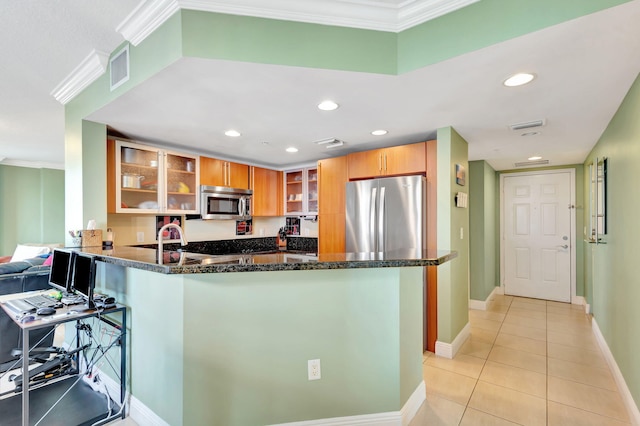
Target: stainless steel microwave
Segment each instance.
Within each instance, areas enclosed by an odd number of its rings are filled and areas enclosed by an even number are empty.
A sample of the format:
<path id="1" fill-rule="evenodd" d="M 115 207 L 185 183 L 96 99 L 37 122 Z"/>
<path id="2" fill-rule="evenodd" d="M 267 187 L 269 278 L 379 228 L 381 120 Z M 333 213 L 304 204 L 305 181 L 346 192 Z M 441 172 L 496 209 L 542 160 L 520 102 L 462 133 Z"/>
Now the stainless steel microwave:
<path id="1" fill-rule="evenodd" d="M 251 208 L 252 190 L 233 188 L 218 186 L 207 186 L 204 185 L 200 187 L 201 204 L 200 202 L 202 219 L 223 219 L 228 220 L 232 219 L 239 220 L 251 219 Z"/>

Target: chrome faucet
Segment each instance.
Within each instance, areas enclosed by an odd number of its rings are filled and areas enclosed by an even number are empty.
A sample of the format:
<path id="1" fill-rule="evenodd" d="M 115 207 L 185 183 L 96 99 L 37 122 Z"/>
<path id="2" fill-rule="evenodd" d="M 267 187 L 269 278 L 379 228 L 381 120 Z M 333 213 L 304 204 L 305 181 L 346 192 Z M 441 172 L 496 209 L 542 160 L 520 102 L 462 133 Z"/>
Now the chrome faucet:
<path id="1" fill-rule="evenodd" d="M 176 228 L 180 236 L 180 241 L 182 246 L 186 246 L 187 244 L 186 238 L 184 237 L 182 228 L 178 225 L 173 223 L 169 223 L 161 227 L 158 232 L 158 260 L 159 264 L 162 264 L 163 256 L 163 232 L 169 228 Z"/>

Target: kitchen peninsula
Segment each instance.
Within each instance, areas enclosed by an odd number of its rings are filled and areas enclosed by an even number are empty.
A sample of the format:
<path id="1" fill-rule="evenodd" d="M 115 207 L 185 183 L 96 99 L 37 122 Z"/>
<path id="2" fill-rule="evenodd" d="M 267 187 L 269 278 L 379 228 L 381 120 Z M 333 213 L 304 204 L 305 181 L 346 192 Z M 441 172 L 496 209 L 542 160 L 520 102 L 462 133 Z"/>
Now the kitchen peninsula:
<path id="1" fill-rule="evenodd" d="M 406 425 L 426 396 L 422 376 L 422 309 L 424 265 L 440 265 L 455 258 L 456 252 L 325 254 L 316 258 L 301 258 L 297 252 L 247 253 L 235 256 L 214 256 L 195 253 L 165 252 L 160 257 L 154 248 L 116 247 L 112 250 L 96 254 L 102 265 L 98 280 L 102 290 L 116 296 L 120 302 L 130 307 L 132 329 L 129 388 L 135 398 L 154 413 L 147 414 L 172 425 L 206 424 L 213 425 L 275 424 L 342 417 L 349 417 L 348 422 L 358 422 L 365 418 Z M 320 359 L 321 380 L 308 380 L 307 360 Z"/>

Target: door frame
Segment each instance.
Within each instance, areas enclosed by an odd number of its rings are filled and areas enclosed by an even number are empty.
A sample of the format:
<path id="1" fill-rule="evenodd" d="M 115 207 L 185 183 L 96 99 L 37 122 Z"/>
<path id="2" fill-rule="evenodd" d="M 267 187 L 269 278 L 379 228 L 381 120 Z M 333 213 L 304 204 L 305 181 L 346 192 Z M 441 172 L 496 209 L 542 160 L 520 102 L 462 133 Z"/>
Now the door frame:
<path id="1" fill-rule="evenodd" d="M 504 232 L 504 177 L 522 177 L 536 175 L 544 175 L 566 173 L 570 173 L 570 236 L 569 240 L 571 245 L 570 262 L 570 287 L 570 299 L 572 304 L 582 304 L 576 293 L 576 277 L 577 273 L 576 266 L 576 253 L 577 249 L 576 232 L 576 170 L 572 168 L 565 169 L 544 170 L 510 173 L 500 173 L 500 180 L 500 253 L 500 292 L 505 295 L 505 255 Z"/>

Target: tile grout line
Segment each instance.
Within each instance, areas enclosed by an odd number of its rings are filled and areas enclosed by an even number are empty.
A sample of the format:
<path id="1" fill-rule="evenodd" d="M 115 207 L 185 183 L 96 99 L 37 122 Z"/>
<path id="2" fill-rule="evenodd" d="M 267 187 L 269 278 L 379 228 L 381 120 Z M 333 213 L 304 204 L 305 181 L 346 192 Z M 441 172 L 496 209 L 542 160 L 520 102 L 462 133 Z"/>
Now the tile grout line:
<path id="1" fill-rule="evenodd" d="M 466 404 L 459 422 L 458 421 L 458 426 L 460 425 L 466 413 L 469 408 L 469 404 L 477 387 L 478 383 L 486 365 L 488 361 L 488 358 L 495 345 L 496 340 L 508 313 L 511 307 L 512 299 L 506 312 L 504 318 L 500 322 L 500 326 L 496 332 L 496 336 L 493 340 L 491 344 L 491 348 L 487 356 L 484 360 L 483 365 L 479 373 L 471 393 L 470 394 Z M 491 416 L 502 419 L 506 421 L 511 421 L 498 416 L 479 410 L 477 410 Z"/>

